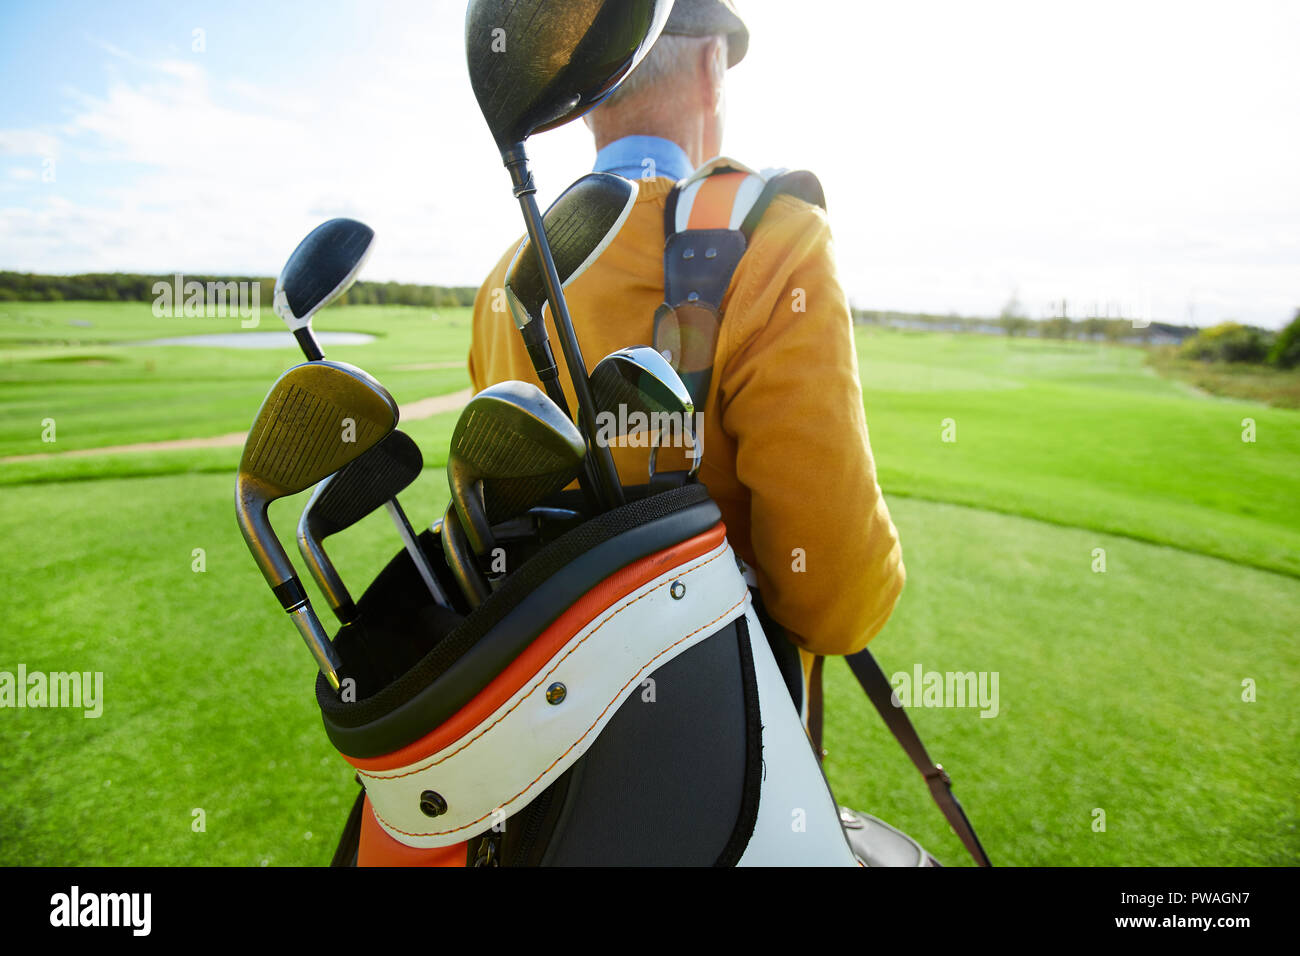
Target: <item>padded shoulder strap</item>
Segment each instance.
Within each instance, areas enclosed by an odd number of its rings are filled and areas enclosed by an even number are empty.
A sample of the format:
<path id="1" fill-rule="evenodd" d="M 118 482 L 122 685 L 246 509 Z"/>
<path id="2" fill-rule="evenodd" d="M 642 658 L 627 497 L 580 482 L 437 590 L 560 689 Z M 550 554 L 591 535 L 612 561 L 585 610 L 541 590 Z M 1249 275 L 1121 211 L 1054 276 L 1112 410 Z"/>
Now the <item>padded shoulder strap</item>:
<path id="1" fill-rule="evenodd" d="M 721 301 L 765 211 L 777 195 L 789 194 L 825 208 L 824 194 L 816 177 L 808 171 L 766 170 L 760 173 L 727 158 L 715 159 L 672 188 L 665 205 L 664 289 L 666 301 L 655 317 L 655 348 L 667 355 L 699 406 L 703 406 L 710 383 L 714 348 L 721 315 Z"/>

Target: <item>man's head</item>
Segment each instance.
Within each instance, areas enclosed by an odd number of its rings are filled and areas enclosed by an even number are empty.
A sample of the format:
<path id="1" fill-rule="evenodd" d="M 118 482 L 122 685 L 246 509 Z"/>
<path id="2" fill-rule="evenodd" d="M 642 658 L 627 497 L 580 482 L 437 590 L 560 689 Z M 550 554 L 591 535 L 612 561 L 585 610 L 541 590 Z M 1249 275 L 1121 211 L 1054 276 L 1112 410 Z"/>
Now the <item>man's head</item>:
<path id="1" fill-rule="evenodd" d="M 658 136 L 678 143 L 697 165 L 720 153 L 725 114 L 725 71 L 743 58 L 748 46 L 748 31 L 736 13 L 732 0 L 677 0 L 660 37 L 648 54 L 611 97 L 584 118 L 595 138 L 597 148 L 627 135 Z"/>

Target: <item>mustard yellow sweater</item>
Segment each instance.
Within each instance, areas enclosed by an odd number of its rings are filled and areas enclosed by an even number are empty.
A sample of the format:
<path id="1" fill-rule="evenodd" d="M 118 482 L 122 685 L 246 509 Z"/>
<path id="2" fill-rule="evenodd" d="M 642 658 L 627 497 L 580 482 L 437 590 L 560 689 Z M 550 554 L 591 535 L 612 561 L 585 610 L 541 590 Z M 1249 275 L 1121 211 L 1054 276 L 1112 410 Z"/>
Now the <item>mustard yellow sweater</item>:
<path id="1" fill-rule="evenodd" d="M 820 209 L 792 197 L 778 196 L 765 214 L 722 302 L 723 317 L 704 417 L 702 481 L 721 510 L 733 549 L 756 570 L 766 608 L 801 644 L 806 674 L 814 655 L 841 655 L 860 651 L 884 626 L 905 583 L 899 538 L 879 486 L 868 436 L 848 302 L 837 276 L 827 218 Z M 663 300 L 663 211 L 671 179 L 639 180 L 639 199 L 619 234 L 596 262 L 565 291 L 588 369 L 614 349 L 652 343 L 654 311 Z M 475 300 L 469 370 L 475 391 L 507 378 L 539 383 L 501 293 L 516 240 L 484 282 Z M 645 483 L 649 449 L 614 447 L 614 460 L 625 484 Z M 546 320 L 570 408 L 577 408 L 548 308 Z M 679 449 L 660 450 L 660 470 L 681 467 L 686 457 Z"/>

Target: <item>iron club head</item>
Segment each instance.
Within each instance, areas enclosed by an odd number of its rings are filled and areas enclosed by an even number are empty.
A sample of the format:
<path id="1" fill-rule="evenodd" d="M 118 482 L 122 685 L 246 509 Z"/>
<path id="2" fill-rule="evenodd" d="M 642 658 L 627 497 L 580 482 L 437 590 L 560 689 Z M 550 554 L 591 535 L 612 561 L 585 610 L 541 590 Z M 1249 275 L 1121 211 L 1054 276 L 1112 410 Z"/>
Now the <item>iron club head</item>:
<path id="1" fill-rule="evenodd" d="M 399 408 L 384 387 L 360 369 L 341 363 L 322 361 L 298 365 L 284 373 L 267 394 L 247 438 L 236 479 L 236 515 L 242 534 L 261 572 L 287 612 L 291 615 L 323 672 L 337 689 L 339 660 L 313 611 L 294 569 L 269 522 L 268 509 L 272 501 L 301 492 L 361 456 L 396 427 Z"/>
<path id="2" fill-rule="evenodd" d="M 508 380 L 479 392 L 464 408 L 453 432 L 447 468 L 452 499 L 473 553 L 482 556 L 492 549 L 491 525 L 521 513 L 571 482 L 581 468 L 586 449 L 582 435 L 561 410 L 534 385 Z"/>
<path id="3" fill-rule="evenodd" d="M 324 538 L 345 530 L 390 501 L 418 477 L 423 467 L 423 458 L 417 445 L 405 432 L 395 430 L 364 454 L 319 484 L 302 512 L 297 529 L 298 546 L 305 563 L 340 621 L 345 624 L 356 618 L 356 606 L 324 548 Z"/>

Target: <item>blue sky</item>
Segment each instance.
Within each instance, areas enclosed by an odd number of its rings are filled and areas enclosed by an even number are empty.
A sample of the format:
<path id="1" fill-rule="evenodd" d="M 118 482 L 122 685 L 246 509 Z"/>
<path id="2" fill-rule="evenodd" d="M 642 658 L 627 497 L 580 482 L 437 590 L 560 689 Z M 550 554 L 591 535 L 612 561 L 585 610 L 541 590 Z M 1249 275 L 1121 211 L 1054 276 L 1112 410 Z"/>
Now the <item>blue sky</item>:
<path id="1" fill-rule="evenodd" d="M 730 74 L 727 152 L 753 166 L 811 167 L 826 186 L 844 283 L 856 305 L 993 314 L 1014 294 L 1033 316 L 1060 300 L 1128 303 L 1167 319 L 1207 324 L 1229 316 L 1277 327 L 1300 305 L 1300 5 L 1285 0 L 1089 2 L 1025 0 L 874 2 L 739 0 L 751 31 L 750 55 Z M 475 284 L 520 231 L 513 199 L 465 78 L 461 0 L 396 3 L 0 2 L 0 269 L 275 273 L 303 233 L 332 214 L 362 217 L 379 235 L 368 278 Z M 589 167 L 593 147 L 580 122 L 531 142 L 543 204 Z"/>

